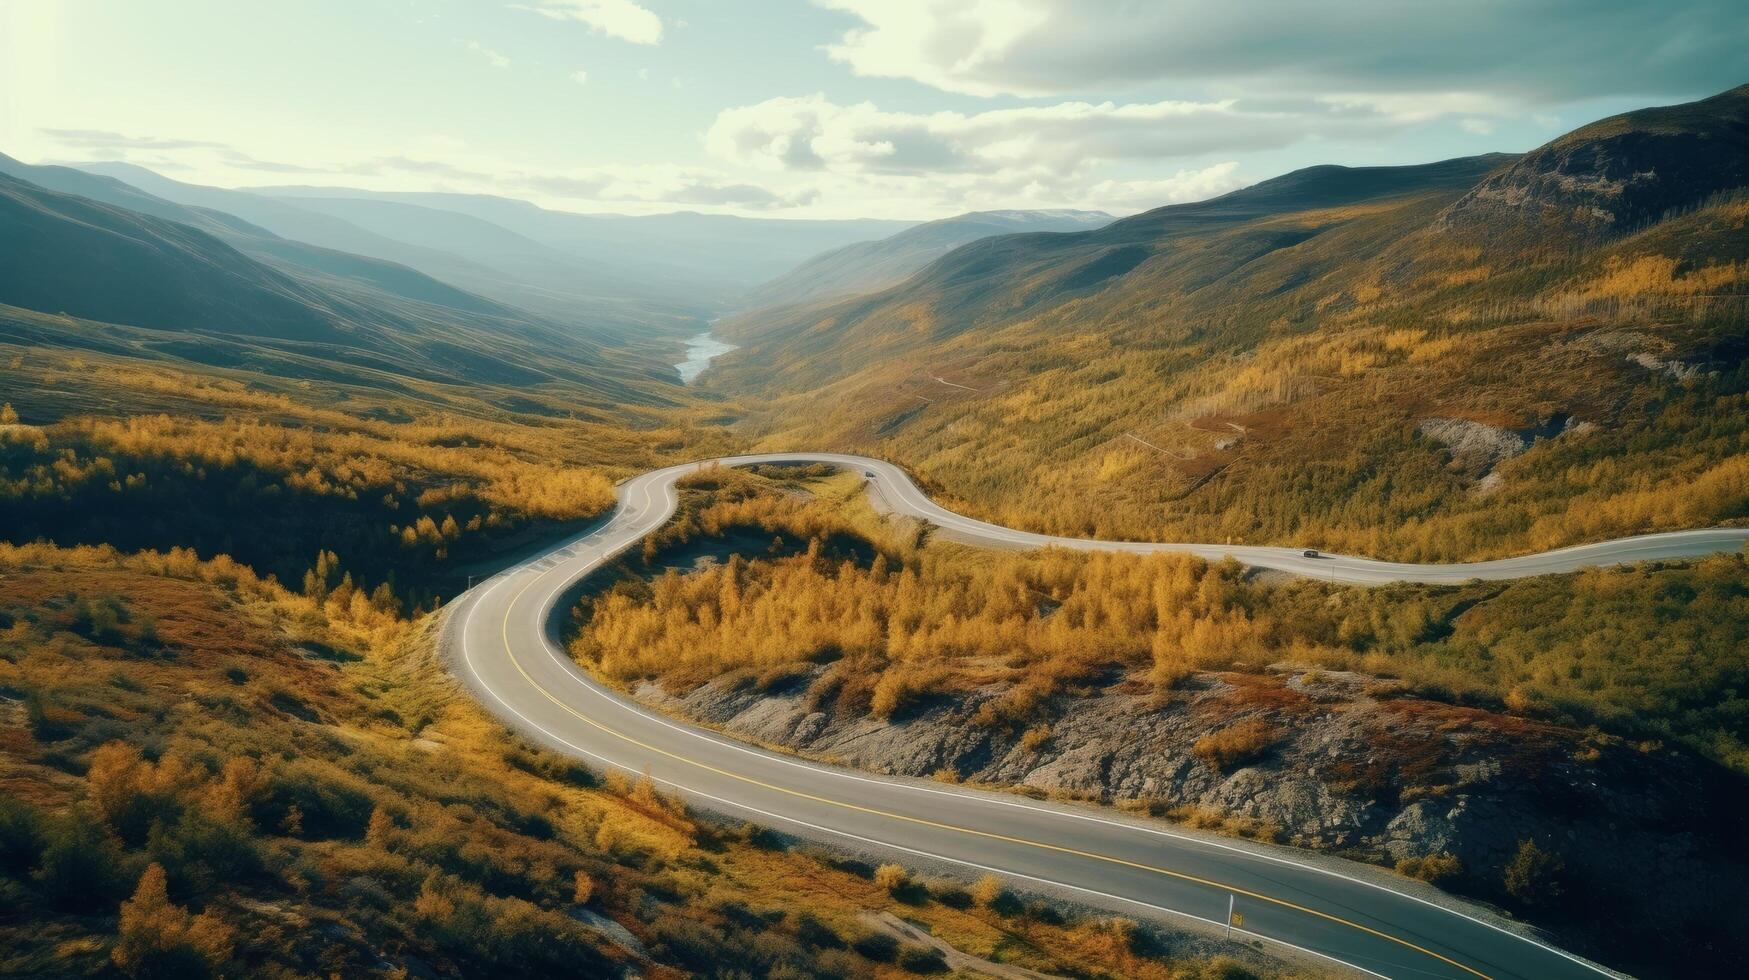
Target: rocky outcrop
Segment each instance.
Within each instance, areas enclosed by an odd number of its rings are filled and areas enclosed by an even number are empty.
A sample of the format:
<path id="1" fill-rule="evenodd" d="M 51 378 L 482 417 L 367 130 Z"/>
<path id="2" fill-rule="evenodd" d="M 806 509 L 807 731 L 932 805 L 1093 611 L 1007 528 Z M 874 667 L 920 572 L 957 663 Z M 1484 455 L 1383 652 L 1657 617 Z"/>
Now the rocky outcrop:
<path id="1" fill-rule="evenodd" d="M 1431 417 L 1419 420 L 1416 432 L 1445 446 L 1454 468 L 1478 478 L 1492 476 L 1496 466 L 1524 452 L 1540 439 L 1553 438 L 1568 432 L 1582 434 L 1596 427 L 1561 412 L 1539 424 L 1523 428 L 1507 428 L 1461 418 Z"/>
<path id="2" fill-rule="evenodd" d="M 1584 890 L 1600 908 L 1623 910 L 1665 929 L 1704 929 L 1712 894 L 1748 870 L 1740 837 L 1745 790 L 1741 779 L 1692 755 L 1491 712 L 1406 696 L 1391 683 L 1357 675 L 1281 668 L 1266 674 L 1199 674 L 1162 701 L 1140 683 L 1119 683 L 1087 697 L 1058 699 L 1026 732 L 977 725 L 978 709 L 1004 693 L 998 685 L 935 699 L 908 716 L 891 720 L 845 714 L 812 702 L 807 689 L 824 667 L 777 690 L 760 691 L 724 678 L 675 697 L 649 685 L 636 692 L 640 699 L 749 739 L 881 773 L 959 779 L 1048 795 L 1124 804 L 1208 826 L 1387 863 L 1430 855 L 1455 855 L 1464 869 L 1451 883 L 1468 893 L 1512 904 L 1501 888 L 1503 868 L 1526 839 L 1564 860 L 1563 887 Z M 1275 737 L 1245 763 L 1217 769 L 1197 747 L 1203 736 L 1250 719 Z M 1604 947 L 1613 939 L 1586 933 Z"/>
<path id="3" fill-rule="evenodd" d="M 1749 186 L 1749 85 L 1695 103 L 1645 109 L 1602 120 L 1561 137 L 1488 176 L 1439 216 L 1435 230 L 1499 243 L 1560 238 L 1566 241 L 1596 240 L 1631 231 L 1674 211 L 1701 203 L 1714 194 Z"/>
<path id="4" fill-rule="evenodd" d="M 1487 473 L 1500 463 L 1525 451 L 1531 441 L 1518 431 L 1460 418 L 1431 417 L 1420 421 L 1416 427 L 1419 433 L 1445 446 L 1449 452 L 1454 466 L 1479 473 Z"/>

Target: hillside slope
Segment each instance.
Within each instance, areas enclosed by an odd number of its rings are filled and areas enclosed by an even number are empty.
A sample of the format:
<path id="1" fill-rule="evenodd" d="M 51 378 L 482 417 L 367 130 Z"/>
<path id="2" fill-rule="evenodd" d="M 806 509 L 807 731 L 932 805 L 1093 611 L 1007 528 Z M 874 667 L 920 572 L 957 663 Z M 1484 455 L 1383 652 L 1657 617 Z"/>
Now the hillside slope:
<path id="1" fill-rule="evenodd" d="M 1441 217 L 1441 224 L 1456 233 L 1505 234 L 1539 240 L 1594 241 L 1637 229 L 1716 194 L 1749 185 L 1749 86 L 1743 86 L 1689 105 L 1629 112 L 1585 126 L 1549 143 L 1482 182 Z"/>
<path id="2" fill-rule="evenodd" d="M 740 304 L 747 310 L 759 311 L 774 307 L 817 302 L 878 291 L 899 283 L 949 251 L 968 242 L 996 235 L 1035 232 L 1070 232 L 1091 230 L 1112 221 L 1111 215 L 1095 211 L 1051 210 L 972 212 L 929 222 L 876 241 L 860 242 L 822 253 L 752 291 Z"/>
<path id="3" fill-rule="evenodd" d="M 415 378 L 430 382 L 528 386 L 557 383 L 583 386 L 606 402 L 648 405 L 665 400 L 662 365 L 630 356 L 606 358 L 600 345 L 535 317 L 488 303 L 477 311 L 418 301 L 355 279 L 301 275 L 254 260 L 201 228 L 41 187 L 0 174 L 0 305 L 52 315 L 49 319 L 9 315 L 0 322 L 0 338 L 14 343 L 183 358 L 210 365 L 253 368 L 286 378 Z M 449 289 L 407 270 L 400 270 L 439 289 Z M 94 327 L 77 326 L 70 318 L 97 323 Z"/>
<path id="4" fill-rule="evenodd" d="M 189 226 L 210 234 L 251 257 L 291 273 L 344 283 L 353 282 L 406 299 L 475 312 L 504 312 L 503 306 L 418 272 L 400 262 L 391 249 L 375 249 L 376 243 L 364 231 L 313 227 L 310 222 L 289 222 L 293 231 L 274 230 L 255 220 L 259 217 L 279 218 L 276 210 L 251 207 L 250 196 L 215 190 L 215 194 L 166 197 L 119 177 L 62 166 L 28 165 L 0 154 L 0 173 L 40 187 Z M 324 231 L 311 237 L 293 232 Z M 165 185 L 193 187 L 161 179 Z"/>
<path id="5" fill-rule="evenodd" d="M 1484 156 L 1410 168 L 1313 167 L 1206 202 L 1157 209 L 1084 234 L 997 236 L 958 248 L 890 291 L 744 322 L 706 383 L 767 406 L 744 424 L 768 449 L 829 445 L 894 457 L 980 516 L 1047 532 L 1316 546 L 1419 561 L 1494 556 L 1639 531 L 1749 519 L 1749 379 L 1744 371 L 1749 211 L 1741 162 L 1749 155 L 1742 119 L 1749 88 L 1689 105 L 1646 110 L 1584 128 L 1524 157 Z M 1499 187 L 1603 187 L 1611 174 L 1667 173 L 1674 163 L 1706 170 L 1608 195 L 1622 211 L 1604 231 L 1550 231 L 1542 211 L 1489 203 L 1528 194 Z"/>
<path id="6" fill-rule="evenodd" d="M 332 318 L 320 306 L 321 298 L 289 277 L 255 263 L 207 233 L 182 224 L 96 203 L 85 198 L 49 192 L 0 174 L 0 300 L 14 306 L 148 327 L 187 327 L 298 341 L 331 341 L 339 337 Z"/>
<path id="7" fill-rule="evenodd" d="M 515 737 L 466 700 L 424 644 L 433 622 L 362 601 L 294 592 L 227 559 L 201 561 L 187 550 L 133 554 L 0 544 L 0 711 L 5 792 L 0 794 L 0 974 L 10 977 L 778 976 L 796 978 L 891 978 L 898 958 L 922 972 L 944 972 L 942 953 L 875 934 L 873 916 L 901 913 L 932 946 L 981 954 L 989 970 L 1112 977 L 1312 976 L 1249 951 L 1150 930 L 1119 944 L 1106 925 L 1002 894 L 979 907 L 959 884 L 929 879 L 888 890 L 863 863 L 790 848 L 771 830 L 705 818 L 646 781 L 597 772 Z"/>

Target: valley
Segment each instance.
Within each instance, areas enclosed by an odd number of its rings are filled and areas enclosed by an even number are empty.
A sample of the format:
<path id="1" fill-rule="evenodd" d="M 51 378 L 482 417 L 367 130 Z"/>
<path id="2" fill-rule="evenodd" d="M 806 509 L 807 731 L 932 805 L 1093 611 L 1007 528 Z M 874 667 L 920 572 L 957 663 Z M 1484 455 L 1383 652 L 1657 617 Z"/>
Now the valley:
<path id="1" fill-rule="evenodd" d="M 1433 71 L 1400 21 L 1276 75 L 1257 68 L 1320 34 L 1282 13 L 1279 38 L 1195 61 L 1217 18 L 1034 8 L 897 14 L 836 2 L 772 21 L 640 2 L 496 8 L 279 12 L 216 45 L 227 12 L 57 6 L 0 15 L 0 49 L 41 92 L 1 118 L 0 263 L 0 977 L 684 977 L 1465 978 L 1728 975 L 1748 950 L 1749 699 L 1749 89 L 1705 60 L 1706 30 L 1672 11 L 1633 29 L 1683 54 L 1680 78 L 1649 52 L 1616 53 L 1625 82 L 1510 58 L 1403 85 L 1371 76 Z M 151 54 L 102 102 L 80 38 L 114 58 L 122 22 Z M 326 65 L 270 51 L 319 27 Z M 27 56 L 38 47 L 89 76 L 73 80 Z M 1456 9 L 1435 25 L 1444 45 L 1466 44 Z M 1170 48 L 1197 84 L 1159 74 Z"/>

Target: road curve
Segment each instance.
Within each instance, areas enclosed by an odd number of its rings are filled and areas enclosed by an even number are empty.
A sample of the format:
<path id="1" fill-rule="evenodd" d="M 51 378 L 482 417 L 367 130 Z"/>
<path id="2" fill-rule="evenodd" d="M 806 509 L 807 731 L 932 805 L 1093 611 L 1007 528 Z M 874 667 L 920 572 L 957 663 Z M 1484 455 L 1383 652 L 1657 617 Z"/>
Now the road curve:
<path id="1" fill-rule="evenodd" d="M 620 484 L 618 508 L 605 523 L 470 589 L 450 605 L 443 636 L 445 651 L 485 706 L 518 730 L 559 751 L 633 773 L 643 772 L 702 807 L 809 837 L 893 855 L 904 861 L 950 863 L 972 874 L 994 872 L 1015 883 L 1059 891 L 1135 916 L 1224 928 L 1229 900 L 1244 919 L 1237 937 L 1277 943 L 1366 974 L 1386 977 L 1523 978 L 1595 977 L 1609 972 L 1478 914 L 1454 909 L 1417 883 L 1389 881 L 1374 870 L 1301 860 L 1290 850 L 1224 842 L 1101 813 L 923 781 L 885 778 L 772 753 L 675 721 L 619 696 L 586 676 L 559 647 L 554 605 L 570 587 L 667 522 L 678 504 L 676 481 L 706 462 L 655 470 Z M 1008 547 L 1062 546 L 1088 550 L 1185 551 L 1217 559 L 1229 554 L 1251 565 L 1351 582 L 1445 582 L 1542 574 L 1604 563 L 1693 556 L 1739 547 L 1749 531 L 1735 529 L 1654 535 L 1499 561 L 1454 566 L 1393 564 L 1349 557 L 1307 558 L 1294 549 L 1102 542 L 1034 535 L 964 518 L 930 502 L 896 465 L 860 457 L 813 453 L 740 456 L 712 462 L 735 466 L 784 462 L 824 462 L 861 471 L 891 509 L 931 521 L 967 539 Z"/>

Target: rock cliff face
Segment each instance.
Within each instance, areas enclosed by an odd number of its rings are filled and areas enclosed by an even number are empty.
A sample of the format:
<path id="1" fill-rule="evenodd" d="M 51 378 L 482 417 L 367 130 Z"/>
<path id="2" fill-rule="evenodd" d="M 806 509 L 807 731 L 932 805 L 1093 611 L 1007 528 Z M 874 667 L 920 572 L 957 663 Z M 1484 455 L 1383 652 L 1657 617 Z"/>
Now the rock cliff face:
<path id="1" fill-rule="evenodd" d="M 1566 241 L 1602 238 L 1636 229 L 1673 211 L 1698 204 L 1715 194 L 1749 186 L 1749 86 L 1743 86 L 1697 103 L 1641 110 L 1606 119 L 1567 134 L 1491 174 L 1443 213 L 1437 225 L 1444 230 L 1514 240 L 1562 236 Z"/>
<path id="2" fill-rule="evenodd" d="M 648 702 L 754 740 L 881 773 L 954 778 L 1048 794 L 1132 805 L 1190 822 L 1389 864 L 1405 858 L 1450 854 L 1462 861 L 1462 871 L 1443 885 L 1531 913 L 1533 919 L 1619 958 L 1642 928 L 1684 931 L 1704 943 L 1740 913 L 1719 914 L 1710 897 L 1748 870 L 1740 835 L 1745 794 L 1740 780 L 1693 756 L 1495 713 L 1408 697 L 1391 683 L 1355 675 L 1281 668 L 1262 675 L 1224 673 L 1194 676 L 1162 703 L 1144 685 L 1119 682 L 1103 692 L 1052 704 L 1048 726 L 1021 732 L 976 725 L 979 708 L 1004 693 L 995 687 L 935 700 L 894 721 L 842 716 L 808 703 L 808 676 L 766 692 L 721 679 L 675 698 L 650 685 L 635 693 Z M 1526 839 L 1565 862 L 1557 886 L 1647 923 L 1600 932 L 1593 921 L 1519 902 L 1502 889 L 1503 869 Z M 1206 735 L 1248 729 L 1237 756 L 1221 756 Z"/>

